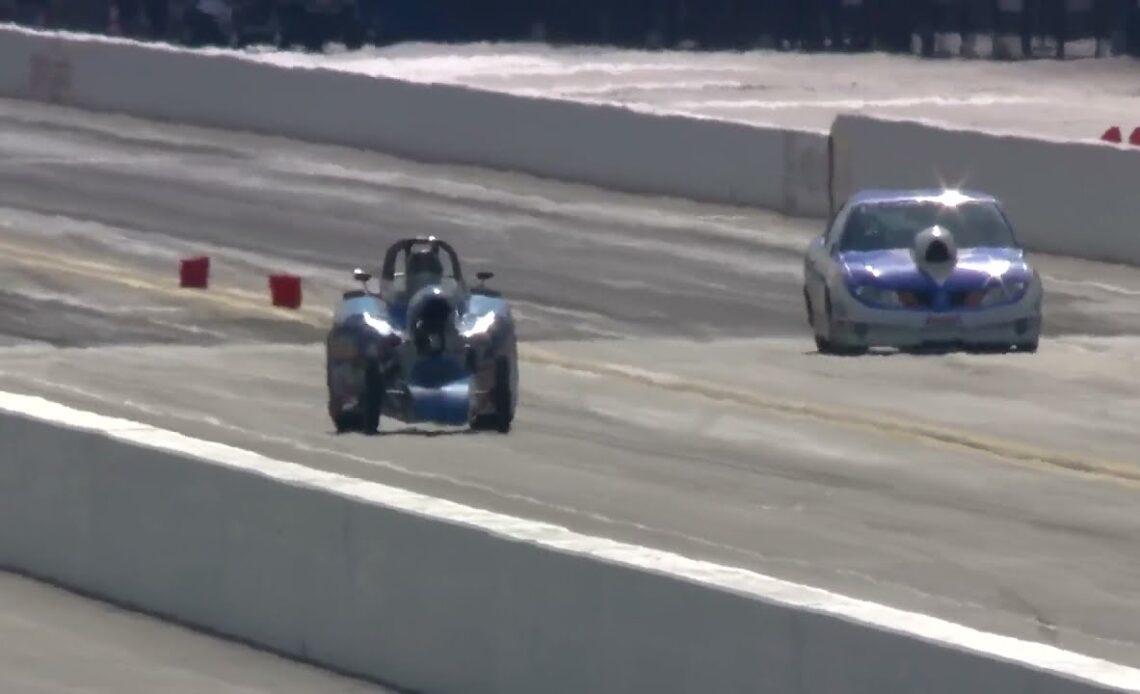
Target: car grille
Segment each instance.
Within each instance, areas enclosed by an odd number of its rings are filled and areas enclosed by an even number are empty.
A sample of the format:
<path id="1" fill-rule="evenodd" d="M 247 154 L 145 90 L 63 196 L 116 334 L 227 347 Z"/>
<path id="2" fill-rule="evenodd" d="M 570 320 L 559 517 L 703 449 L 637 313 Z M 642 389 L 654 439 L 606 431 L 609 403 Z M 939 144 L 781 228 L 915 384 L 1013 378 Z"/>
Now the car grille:
<path id="1" fill-rule="evenodd" d="M 950 306 L 954 307 L 969 306 L 977 306 L 981 300 L 983 293 L 978 291 L 958 291 L 949 293 Z"/>
<path id="2" fill-rule="evenodd" d="M 934 292 L 928 291 L 900 291 L 899 295 L 901 302 L 906 306 L 927 308 L 933 305 L 935 296 Z"/>
<path id="3" fill-rule="evenodd" d="M 936 303 L 937 293 L 933 291 L 902 291 L 898 294 L 903 305 L 914 308 L 932 308 Z M 947 308 L 957 308 L 978 305 L 982 296 L 982 292 L 972 291 L 953 291 L 946 294 Z"/>

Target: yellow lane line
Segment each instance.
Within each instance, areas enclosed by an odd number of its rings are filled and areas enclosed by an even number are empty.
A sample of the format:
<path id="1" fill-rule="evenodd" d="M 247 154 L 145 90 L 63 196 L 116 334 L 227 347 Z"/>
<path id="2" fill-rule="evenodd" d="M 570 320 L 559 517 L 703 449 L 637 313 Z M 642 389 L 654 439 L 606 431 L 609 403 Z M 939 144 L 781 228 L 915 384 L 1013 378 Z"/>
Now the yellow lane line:
<path id="1" fill-rule="evenodd" d="M 938 444 L 990 455 L 1040 470 L 1063 471 L 1104 478 L 1140 487 L 1140 467 L 1061 452 L 1038 449 L 1023 444 L 940 427 L 921 422 L 827 407 L 819 404 L 776 398 L 711 382 L 692 379 L 669 373 L 649 371 L 628 365 L 570 357 L 532 344 L 520 344 L 519 357 L 525 363 L 555 367 L 587 374 L 614 377 L 642 385 L 754 408 L 789 418 L 808 419 L 852 429 L 932 444 Z M 109 282 L 168 297 L 211 304 L 242 313 L 255 313 L 326 329 L 332 316 L 331 308 L 307 307 L 295 311 L 271 306 L 268 295 L 222 286 L 203 291 L 182 289 L 175 282 L 141 278 L 134 269 L 37 250 L 0 240 L 0 262 L 6 260 L 48 271 L 61 272 Z"/>
<path id="2" fill-rule="evenodd" d="M 61 273 L 118 285 L 178 300 L 208 304 L 240 313 L 258 313 L 278 319 L 304 323 L 316 327 L 325 327 L 332 314 L 331 310 L 304 306 L 297 310 L 276 307 L 271 304 L 268 289 L 265 294 L 228 287 L 215 287 L 205 290 L 180 288 L 175 278 L 168 280 L 142 277 L 136 270 L 87 259 L 83 259 L 35 249 L 0 239 L 0 262 L 9 262 L 55 274 Z"/>
<path id="3" fill-rule="evenodd" d="M 520 357 L 531 363 L 550 366 L 583 373 L 618 378 L 643 385 L 759 409 L 781 416 L 818 421 L 853 429 L 983 453 L 1039 470 L 1064 471 L 1106 479 L 1140 488 L 1140 467 L 1117 462 L 1100 460 L 1062 452 L 1037 449 L 1021 443 L 980 436 L 958 430 L 943 428 L 913 420 L 903 420 L 886 415 L 862 413 L 815 404 L 765 396 L 757 393 L 667 373 L 650 371 L 622 364 L 578 359 L 528 344 L 520 347 Z"/>

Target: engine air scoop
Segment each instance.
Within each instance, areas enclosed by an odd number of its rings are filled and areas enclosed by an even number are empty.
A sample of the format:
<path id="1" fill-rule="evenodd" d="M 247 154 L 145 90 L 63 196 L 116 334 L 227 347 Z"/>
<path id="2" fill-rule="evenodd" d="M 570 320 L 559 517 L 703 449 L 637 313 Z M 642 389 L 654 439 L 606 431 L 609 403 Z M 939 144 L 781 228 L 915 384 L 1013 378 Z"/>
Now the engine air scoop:
<path id="1" fill-rule="evenodd" d="M 940 226 L 934 226 L 924 230 L 916 235 L 912 252 L 917 266 L 941 286 L 951 275 L 956 265 L 958 257 L 958 250 L 953 237 L 948 230 Z"/>

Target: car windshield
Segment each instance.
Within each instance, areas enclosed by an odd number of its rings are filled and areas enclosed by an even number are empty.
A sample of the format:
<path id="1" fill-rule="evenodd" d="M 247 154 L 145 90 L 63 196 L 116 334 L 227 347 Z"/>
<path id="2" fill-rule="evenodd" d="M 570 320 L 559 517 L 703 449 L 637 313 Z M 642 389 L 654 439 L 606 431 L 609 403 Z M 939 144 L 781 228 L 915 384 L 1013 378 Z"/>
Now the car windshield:
<path id="1" fill-rule="evenodd" d="M 1006 248 L 1016 246 L 1012 231 L 995 203 L 974 201 L 951 205 L 930 201 L 913 200 L 865 204 L 853 209 L 845 228 L 840 245 L 841 251 L 872 251 L 909 248 L 913 246 L 915 235 L 930 227 L 937 225 L 949 230 L 959 248 L 994 247 Z"/>

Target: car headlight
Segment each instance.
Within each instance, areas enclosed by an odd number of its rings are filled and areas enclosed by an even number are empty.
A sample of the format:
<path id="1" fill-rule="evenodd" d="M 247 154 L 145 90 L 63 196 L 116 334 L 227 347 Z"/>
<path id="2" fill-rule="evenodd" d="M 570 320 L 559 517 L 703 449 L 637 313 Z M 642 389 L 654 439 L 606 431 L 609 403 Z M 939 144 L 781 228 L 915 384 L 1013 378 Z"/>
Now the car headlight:
<path id="1" fill-rule="evenodd" d="M 463 332 L 463 337 L 470 339 L 489 335 L 489 331 L 496 321 L 496 315 L 492 312 L 488 312 L 477 319 L 472 326 Z"/>
<path id="2" fill-rule="evenodd" d="M 995 304 L 1011 302 L 1018 300 L 1023 296 L 1028 289 L 1029 283 L 1023 280 L 1016 280 L 1004 283 L 996 283 L 986 289 L 979 303 L 980 306 L 991 306 Z"/>
<path id="3" fill-rule="evenodd" d="M 885 307 L 898 307 L 902 305 L 898 292 L 869 285 L 862 285 L 853 288 L 853 294 L 861 300 L 867 303 Z"/>

